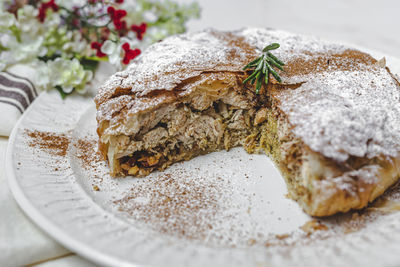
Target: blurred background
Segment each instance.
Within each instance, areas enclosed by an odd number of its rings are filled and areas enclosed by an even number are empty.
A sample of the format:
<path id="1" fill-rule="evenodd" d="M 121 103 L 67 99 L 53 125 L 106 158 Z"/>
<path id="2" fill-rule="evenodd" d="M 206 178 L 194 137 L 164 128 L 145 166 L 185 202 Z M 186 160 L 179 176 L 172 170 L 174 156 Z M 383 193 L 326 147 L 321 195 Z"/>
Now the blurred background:
<path id="1" fill-rule="evenodd" d="M 293 32 L 319 36 L 325 39 L 355 44 L 386 53 L 400 58 L 400 0 L 382 0 L 378 1 L 364 0 L 240 0 L 197 0 L 202 10 L 200 20 L 191 20 L 188 24 L 189 31 L 210 27 L 225 30 L 239 29 L 246 26 L 269 27 L 281 29 Z M 185 3 L 189 0 L 179 0 L 179 2 Z"/>

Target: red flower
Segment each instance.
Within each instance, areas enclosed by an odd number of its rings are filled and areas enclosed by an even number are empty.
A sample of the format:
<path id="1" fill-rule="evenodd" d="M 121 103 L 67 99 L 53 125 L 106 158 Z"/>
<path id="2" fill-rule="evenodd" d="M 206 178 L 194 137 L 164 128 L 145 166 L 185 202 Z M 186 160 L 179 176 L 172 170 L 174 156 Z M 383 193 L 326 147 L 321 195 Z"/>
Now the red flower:
<path id="1" fill-rule="evenodd" d="M 115 9 L 114 7 L 110 6 L 107 8 L 107 12 L 110 16 L 112 19 L 114 17 Z"/>
<path id="2" fill-rule="evenodd" d="M 116 3 L 120 4 L 124 2 L 124 0 L 115 0 Z"/>
<path id="3" fill-rule="evenodd" d="M 126 21 L 122 20 L 114 20 L 113 23 L 117 31 L 123 31 L 127 29 L 127 25 Z"/>
<path id="4" fill-rule="evenodd" d="M 40 7 L 39 10 L 38 17 L 39 21 L 43 23 L 45 19 L 46 15 L 46 10 L 44 8 Z"/>
<path id="5" fill-rule="evenodd" d="M 55 0 L 50 0 L 49 2 L 45 3 L 46 7 L 51 9 L 56 12 L 56 10 L 57 12 L 59 8 L 58 6 L 55 2 Z"/>
<path id="6" fill-rule="evenodd" d="M 113 21 L 118 20 L 116 21 L 120 20 L 127 15 L 127 11 L 122 9 L 116 9 L 112 6 L 111 6 L 107 8 L 107 12 L 110 16 Z"/>
<path id="7" fill-rule="evenodd" d="M 143 35 L 146 31 L 147 27 L 147 24 L 146 23 L 142 23 L 139 25 L 133 25 L 131 26 L 131 30 L 135 32 L 138 39 L 141 40 L 143 39 Z"/>
<path id="8" fill-rule="evenodd" d="M 43 2 L 39 8 L 38 18 L 40 22 L 44 22 L 44 21 L 46 17 L 46 13 L 47 9 L 51 9 L 55 12 L 57 12 L 59 9 L 58 5 L 55 2 L 55 0 L 51 0 L 49 1 L 44 3 Z"/>
<path id="9" fill-rule="evenodd" d="M 127 11 L 120 9 L 121 10 L 116 10 L 114 14 L 114 18 L 112 19 L 116 20 L 120 20 L 127 15 Z"/>
<path id="10" fill-rule="evenodd" d="M 130 48 L 129 42 L 128 44 L 127 42 L 123 44 L 122 47 L 125 52 L 129 50 Z"/>
<path id="11" fill-rule="evenodd" d="M 130 49 L 130 47 L 129 43 L 124 43 L 122 46 L 123 50 L 125 51 L 125 55 L 122 61 L 124 65 L 125 64 L 129 64 L 130 61 L 135 58 L 141 53 L 140 49 Z"/>
<path id="12" fill-rule="evenodd" d="M 102 52 L 101 51 L 102 44 L 98 42 L 92 42 L 91 44 L 91 48 L 97 50 L 96 52 L 96 56 L 99 57 L 104 57 L 107 55 Z"/>
<path id="13" fill-rule="evenodd" d="M 118 31 L 121 36 L 128 30 L 126 21 L 125 21 L 121 19 L 127 15 L 127 11 L 126 11 L 122 9 L 115 9 L 114 7 L 110 6 L 109 8 L 108 6 L 107 12 L 112 20 L 116 30 Z"/>

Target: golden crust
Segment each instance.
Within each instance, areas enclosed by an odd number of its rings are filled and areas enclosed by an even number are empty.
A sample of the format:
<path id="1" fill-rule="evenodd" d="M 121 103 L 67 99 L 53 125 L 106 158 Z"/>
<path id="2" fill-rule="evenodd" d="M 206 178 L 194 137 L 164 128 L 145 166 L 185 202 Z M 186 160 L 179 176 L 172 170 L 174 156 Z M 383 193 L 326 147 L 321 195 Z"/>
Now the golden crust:
<path id="1" fill-rule="evenodd" d="M 346 212 L 352 209 L 362 209 L 372 202 L 383 193 L 387 188 L 396 183 L 399 178 L 400 158 L 393 158 L 366 160 L 369 163 L 364 163 L 362 167 L 348 166 L 345 168 L 340 164 L 333 162 L 312 151 L 308 148 L 304 148 L 309 155 L 314 153 L 313 157 L 318 158 L 318 162 L 314 161 L 310 164 L 324 165 L 325 169 L 329 164 L 330 172 L 336 172 L 335 177 L 319 177 L 311 175 L 303 177 L 303 184 L 306 190 L 296 190 L 305 194 L 292 195 L 292 198 L 299 202 L 303 209 L 309 214 L 313 216 L 328 216 L 340 212 Z M 307 168 L 303 166 L 303 170 Z"/>

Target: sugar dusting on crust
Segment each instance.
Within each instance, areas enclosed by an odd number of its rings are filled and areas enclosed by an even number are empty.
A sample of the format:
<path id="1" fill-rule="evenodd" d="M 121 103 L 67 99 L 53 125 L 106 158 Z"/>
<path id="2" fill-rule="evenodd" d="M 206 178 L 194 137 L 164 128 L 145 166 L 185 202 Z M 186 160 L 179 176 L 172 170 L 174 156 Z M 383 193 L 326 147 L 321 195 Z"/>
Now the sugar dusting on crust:
<path id="1" fill-rule="evenodd" d="M 294 127 L 294 133 L 304 141 L 311 149 L 337 161 L 345 161 L 349 156 L 373 158 L 380 155 L 396 156 L 400 148 L 400 101 L 399 86 L 386 69 L 378 66 L 375 59 L 366 54 L 343 46 L 322 41 L 313 37 L 297 35 L 278 30 L 250 28 L 232 32 L 220 32 L 213 30 L 205 30 L 200 32 L 173 36 L 151 46 L 126 70 L 115 74 L 101 87 L 96 99 L 98 110 L 97 118 L 99 122 L 108 121 L 121 122 L 127 116 L 159 106 L 167 101 L 168 96 L 161 94 L 149 97 L 149 93 L 160 91 L 172 91 L 185 80 L 193 79 L 207 71 L 227 71 L 240 72 L 243 65 L 255 57 L 266 44 L 277 41 L 282 47 L 274 52 L 281 59 L 286 63 L 286 72 L 280 72 L 284 84 L 302 84 L 295 90 L 286 90 L 277 96 L 281 101 L 281 109 L 288 114 L 289 121 Z M 119 134 L 117 128 L 106 130 L 110 134 Z M 185 86 L 183 94 L 191 90 L 191 86 Z"/>
<path id="2" fill-rule="evenodd" d="M 104 101 L 112 95 L 116 88 L 129 88 L 131 92 L 138 96 L 142 96 L 154 90 L 173 90 L 176 85 L 189 78 L 198 76 L 205 71 L 240 71 L 243 66 L 243 62 L 256 55 L 254 49 L 247 46 L 245 42 L 240 43 L 243 38 L 235 36 L 231 33 L 222 33 L 209 29 L 196 33 L 184 34 L 170 37 L 149 47 L 144 53 L 125 70 L 114 75 L 101 87 L 98 95 L 95 100 L 99 103 Z"/>
<path id="3" fill-rule="evenodd" d="M 293 132 L 302 138 L 305 143 L 313 150 L 338 161 L 346 161 L 349 156 L 374 158 L 382 154 L 395 157 L 400 150 L 400 91 L 398 85 L 385 68 L 371 67 L 358 71 L 344 72 L 338 71 L 316 74 L 308 81 L 295 90 L 287 90 L 279 96 L 282 110 L 289 115 L 289 120 L 294 126 Z"/>
<path id="4" fill-rule="evenodd" d="M 319 54 L 336 53 L 340 53 L 347 49 L 342 45 L 326 42 L 314 37 L 310 36 L 294 34 L 284 31 L 266 28 L 247 28 L 236 32 L 239 36 L 243 36 L 248 42 L 256 47 L 259 53 L 268 44 L 276 42 L 281 45 L 279 49 L 273 51 L 274 56 L 275 55 L 284 62 L 288 62 L 300 57 L 309 60 Z"/>

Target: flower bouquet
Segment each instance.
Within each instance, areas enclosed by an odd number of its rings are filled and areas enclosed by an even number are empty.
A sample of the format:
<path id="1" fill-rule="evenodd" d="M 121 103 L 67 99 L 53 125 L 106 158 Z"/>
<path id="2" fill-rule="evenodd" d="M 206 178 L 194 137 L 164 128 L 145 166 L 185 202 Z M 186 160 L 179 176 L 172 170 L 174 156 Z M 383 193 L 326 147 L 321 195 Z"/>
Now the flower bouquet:
<path id="1" fill-rule="evenodd" d="M 73 92 L 84 93 L 87 88 L 86 84 L 92 81 L 94 72 L 97 68 L 100 62 L 107 62 L 117 70 L 123 69 L 149 45 L 170 35 L 184 32 L 186 22 L 191 18 L 199 17 L 199 8 L 197 3 L 186 5 L 180 5 L 171 0 L 133 0 L 129 1 L 119 0 L 89 0 L 85 1 L 57 0 L 44 1 L 32 0 L 3 0 L 1 4 L 0 23 L 0 71 L 6 70 L 16 64 L 24 64 L 35 69 L 34 83 L 39 90 L 57 89 L 63 98 Z"/>

